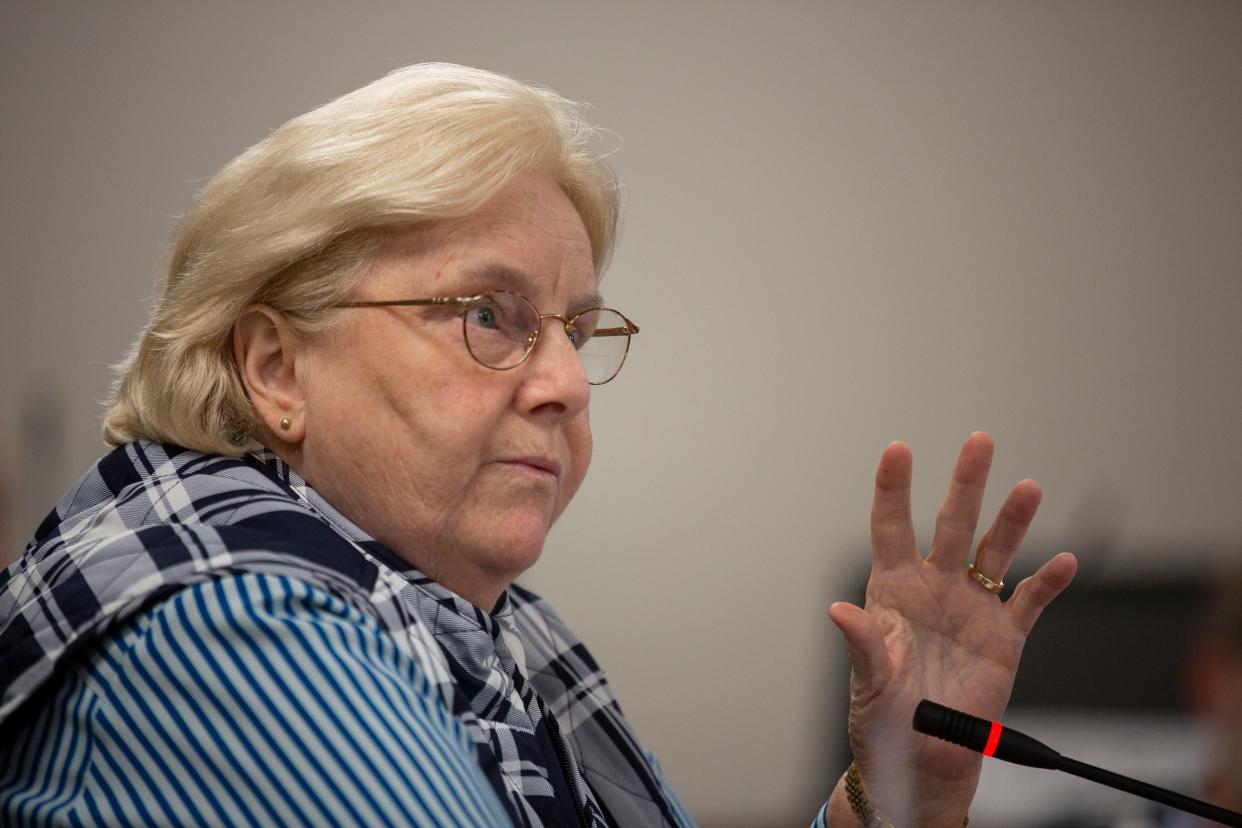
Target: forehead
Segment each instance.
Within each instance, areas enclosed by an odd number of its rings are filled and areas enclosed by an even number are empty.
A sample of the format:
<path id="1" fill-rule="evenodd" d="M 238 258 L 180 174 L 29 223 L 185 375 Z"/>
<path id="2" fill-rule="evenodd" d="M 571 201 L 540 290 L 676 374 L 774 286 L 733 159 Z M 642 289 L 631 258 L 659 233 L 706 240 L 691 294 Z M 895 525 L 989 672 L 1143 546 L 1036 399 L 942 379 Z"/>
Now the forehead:
<path id="1" fill-rule="evenodd" d="M 382 276 L 397 279 L 404 288 L 443 294 L 497 288 L 516 289 L 536 299 L 550 300 L 569 299 L 585 293 L 595 293 L 597 283 L 589 237 L 574 206 L 554 182 L 543 176 L 528 176 L 511 183 L 479 209 L 463 217 L 432 222 L 392 233 L 380 252 L 377 264 Z"/>

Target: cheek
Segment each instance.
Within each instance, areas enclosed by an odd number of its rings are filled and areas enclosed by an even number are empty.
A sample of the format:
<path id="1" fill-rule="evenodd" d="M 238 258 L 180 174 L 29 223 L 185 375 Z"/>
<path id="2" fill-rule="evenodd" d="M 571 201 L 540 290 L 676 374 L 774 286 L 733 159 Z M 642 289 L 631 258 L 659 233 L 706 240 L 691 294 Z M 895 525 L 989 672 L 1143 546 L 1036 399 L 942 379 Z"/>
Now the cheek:
<path id="1" fill-rule="evenodd" d="M 431 500 L 437 494 L 454 495 L 454 471 L 463 472 L 476 460 L 488 433 L 494 427 L 491 401 L 452 369 L 457 367 L 416 337 L 410 337 L 398 350 L 377 344 L 378 337 L 359 336 L 347 342 L 326 341 L 306 367 L 309 447 L 329 466 L 351 459 L 370 467 L 370 474 L 395 486 L 399 481 L 406 499 Z"/>
<path id="2" fill-rule="evenodd" d="M 418 331 L 419 336 L 409 336 L 399 350 L 374 349 L 366 355 L 368 370 L 343 380 L 366 386 L 355 389 L 375 407 L 365 414 L 374 420 L 373 428 L 382 432 L 375 461 L 396 460 L 433 465 L 439 473 L 455 465 L 464 468 L 481 453 L 491 432 L 495 430 L 498 407 L 495 391 L 472 375 L 470 365 L 462 365 L 456 354 L 425 331 Z"/>
<path id="3" fill-rule="evenodd" d="M 592 457 L 593 443 L 589 420 L 589 408 L 565 425 L 565 432 L 569 453 L 569 471 L 563 491 L 560 507 L 562 510 L 573 497 L 586 475 Z"/>

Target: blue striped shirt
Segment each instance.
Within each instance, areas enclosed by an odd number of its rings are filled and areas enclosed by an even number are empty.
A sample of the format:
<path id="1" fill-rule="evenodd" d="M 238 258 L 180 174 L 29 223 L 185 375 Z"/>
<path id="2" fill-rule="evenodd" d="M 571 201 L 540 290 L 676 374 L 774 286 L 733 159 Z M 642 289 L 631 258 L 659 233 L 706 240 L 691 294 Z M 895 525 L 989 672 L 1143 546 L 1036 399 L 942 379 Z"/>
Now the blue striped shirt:
<path id="1" fill-rule="evenodd" d="M 332 596 L 289 578 L 247 575 L 204 583 L 182 591 L 137 618 L 72 669 L 17 736 L 0 769 L 0 823 L 21 825 L 164 824 L 196 825 L 301 824 L 502 826 L 510 821 L 478 766 L 473 740 L 437 696 L 417 663 L 396 647 L 375 622 Z"/>

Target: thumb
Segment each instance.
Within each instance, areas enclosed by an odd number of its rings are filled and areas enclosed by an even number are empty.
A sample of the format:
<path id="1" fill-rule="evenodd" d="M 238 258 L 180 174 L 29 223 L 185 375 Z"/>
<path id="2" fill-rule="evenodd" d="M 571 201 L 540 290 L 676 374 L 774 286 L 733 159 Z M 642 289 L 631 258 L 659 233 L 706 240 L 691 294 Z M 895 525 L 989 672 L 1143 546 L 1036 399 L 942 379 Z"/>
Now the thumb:
<path id="1" fill-rule="evenodd" d="M 857 703 L 866 704 L 886 686 L 891 674 L 891 665 L 882 633 L 872 617 L 863 609 L 847 602 L 836 602 L 829 607 L 828 616 L 842 633 L 853 671 L 851 679 L 851 695 Z"/>

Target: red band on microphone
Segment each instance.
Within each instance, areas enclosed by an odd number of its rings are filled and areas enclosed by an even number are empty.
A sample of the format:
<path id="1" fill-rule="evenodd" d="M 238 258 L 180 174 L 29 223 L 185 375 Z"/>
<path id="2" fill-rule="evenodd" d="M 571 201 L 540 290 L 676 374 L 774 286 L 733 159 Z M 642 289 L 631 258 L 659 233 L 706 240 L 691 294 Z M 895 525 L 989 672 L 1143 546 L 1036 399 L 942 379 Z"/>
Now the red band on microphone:
<path id="1" fill-rule="evenodd" d="M 990 732 L 985 746 L 982 752 L 984 756 L 991 757 L 993 756 L 998 745 L 1003 730 L 1003 726 L 998 722 L 992 721 Z"/>

